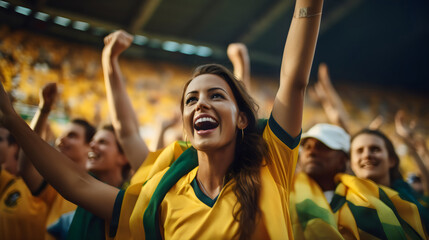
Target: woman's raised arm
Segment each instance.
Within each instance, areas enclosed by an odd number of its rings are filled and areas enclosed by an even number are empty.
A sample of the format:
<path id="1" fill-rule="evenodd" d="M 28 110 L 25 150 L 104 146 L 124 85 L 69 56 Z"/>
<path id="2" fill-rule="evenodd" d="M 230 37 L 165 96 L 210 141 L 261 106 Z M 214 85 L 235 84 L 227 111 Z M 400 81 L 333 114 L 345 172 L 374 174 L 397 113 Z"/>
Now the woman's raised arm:
<path id="1" fill-rule="evenodd" d="M 283 129 L 293 137 L 298 136 L 301 130 L 302 122 L 302 117 L 305 91 L 307 86 L 314 55 L 321 19 L 323 0 L 296 0 L 294 15 L 289 30 L 284 50 L 281 68 L 280 81 L 279 89 L 275 98 L 272 114 L 274 118 Z"/>
<path id="2" fill-rule="evenodd" d="M 132 44 L 133 36 L 122 30 L 119 30 L 107 36 L 104 40 L 105 46 L 102 55 L 102 63 L 107 97 L 109 108 L 109 112 L 116 135 L 133 170 L 136 171 L 145 159 L 149 152 L 148 147 L 139 134 L 139 126 L 136 114 L 132 106 L 131 101 L 126 91 L 122 73 L 118 61 L 118 56 Z"/>

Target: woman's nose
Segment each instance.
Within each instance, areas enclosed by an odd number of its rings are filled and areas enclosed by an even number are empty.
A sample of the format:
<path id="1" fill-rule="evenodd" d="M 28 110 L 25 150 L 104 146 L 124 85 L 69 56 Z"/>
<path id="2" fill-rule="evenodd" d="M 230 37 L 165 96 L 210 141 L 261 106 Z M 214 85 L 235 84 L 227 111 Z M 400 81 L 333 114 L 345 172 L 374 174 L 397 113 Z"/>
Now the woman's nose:
<path id="1" fill-rule="evenodd" d="M 199 98 L 199 99 L 197 103 L 197 110 L 206 109 L 210 108 L 209 107 L 209 105 L 207 99 L 203 97 Z"/>
<path id="2" fill-rule="evenodd" d="M 362 152 L 362 157 L 366 158 L 370 156 L 371 154 L 371 153 L 368 148 L 364 148 Z"/>

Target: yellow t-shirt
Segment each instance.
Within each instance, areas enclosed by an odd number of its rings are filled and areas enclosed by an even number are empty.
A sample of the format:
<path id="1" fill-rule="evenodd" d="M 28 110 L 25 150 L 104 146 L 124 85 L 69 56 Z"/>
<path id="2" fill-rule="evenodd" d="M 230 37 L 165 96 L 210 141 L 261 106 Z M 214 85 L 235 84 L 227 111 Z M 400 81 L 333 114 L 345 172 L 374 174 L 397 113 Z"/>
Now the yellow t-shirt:
<path id="1" fill-rule="evenodd" d="M 48 208 L 45 202 L 39 198 L 33 196 L 23 180 L 20 178 L 15 178 L 6 185 L 0 196 L 0 239 L 44 239 L 46 230 L 45 225 L 47 217 Z M 12 179 L 10 174 L 4 170 L 1 170 L 0 175 L 0 183 L 7 179 Z"/>
<path id="2" fill-rule="evenodd" d="M 238 239 L 239 223 L 233 219 L 233 213 L 237 200 L 232 188 L 236 184 L 234 180 L 229 181 L 224 187 L 215 202 L 208 203 L 201 194 L 199 189 L 193 185 L 198 166 L 180 178 L 164 197 L 158 211 L 160 230 L 163 238 L 168 239 Z M 262 215 L 253 235 L 252 239 L 293 239 L 291 224 L 289 217 L 289 192 L 297 159 L 300 136 L 294 139 L 283 130 L 271 117 L 263 132 L 263 136 L 268 146 L 268 156 L 270 164 L 265 164 L 261 169 L 261 184 L 260 207 Z M 119 193 L 115 207 L 112 225 L 117 225 L 115 239 L 145 239 L 145 232 L 143 220 L 143 216 L 151 198 L 161 179 L 168 170 L 167 168 L 156 174 L 144 184 L 140 183 L 130 186 L 122 198 Z M 155 228 L 148 231 L 156 231 Z"/>

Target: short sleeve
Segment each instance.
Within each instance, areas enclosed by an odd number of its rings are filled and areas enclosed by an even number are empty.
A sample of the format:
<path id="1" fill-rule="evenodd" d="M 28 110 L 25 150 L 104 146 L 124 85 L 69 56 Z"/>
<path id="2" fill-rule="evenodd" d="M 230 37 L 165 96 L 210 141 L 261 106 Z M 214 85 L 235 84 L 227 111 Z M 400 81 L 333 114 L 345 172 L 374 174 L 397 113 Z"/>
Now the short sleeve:
<path id="1" fill-rule="evenodd" d="M 268 155 L 266 161 L 267 161 L 269 170 L 276 183 L 282 186 L 287 189 L 290 189 L 290 187 L 298 158 L 299 146 L 302 131 L 296 138 L 291 137 L 275 120 L 272 115 L 271 115 L 266 125 L 263 133 L 263 137 L 267 144 L 268 148 Z"/>

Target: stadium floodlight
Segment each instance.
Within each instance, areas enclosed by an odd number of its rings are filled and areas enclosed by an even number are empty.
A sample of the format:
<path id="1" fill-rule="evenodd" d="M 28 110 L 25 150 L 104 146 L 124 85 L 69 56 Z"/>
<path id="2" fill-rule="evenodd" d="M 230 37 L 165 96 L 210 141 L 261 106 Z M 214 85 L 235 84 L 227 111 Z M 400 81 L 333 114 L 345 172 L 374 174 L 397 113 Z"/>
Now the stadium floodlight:
<path id="1" fill-rule="evenodd" d="M 43 21 L 47 21 L 49 18 L 50 17 L 49 14 L 41 12 L 35 12 L 37 13 L 33 16 L 37 19 Z"/>
<path id="2" fill-rule="evenodd" d="M 195 54 L 197 49 L 196 46 L 189 44 L 183 43 L 185 44 L 182 44 L 180 52 L 184 54 L 190 55 Z"/>
<path id="3" fill-rule="evenodd" d="M 54 19 L 54 23 L 55 23 L 62 26 L 67 27 L 71 22 L 71 20 L 67 18 L 59 16 L 56 16 Z"/>
<path id="4" fill-rule="evenodd" d="M 8 8 L 10 4 L 7 2 L 0 0 L 0 7 L 7 8 Z"/>
<path id="5" fill-rule="evenodd" d="M 182 45 L 178 43 L 173 41 L 165 41 L 162 45 L 162 49 L 166 51 L 175 52 L 179 51 L 179 50 L 181 46 Z"/>
<path id="6" fill-rule="evenodd" d="M 81 31 L 85 31 L 89 29 L 90 25 L 89 23 L 81 21 L 74 21 L 72 26 L 73 28 Z"/>
<path id="7" fill-rule="evenodd" d="M 207 57 L 211 56 L 213 52 L 211 48 L 203 46 L 198 46 L 197 48 L 196 55 L 203 57 Z"/>
<path id="8" fill-rule="evenodd" d="M 20 6 L 16 6 L 15 8 L 15 12 L 22 14 L 27 16 L 30 15 L 32 10 L 28 8 Z"/>

